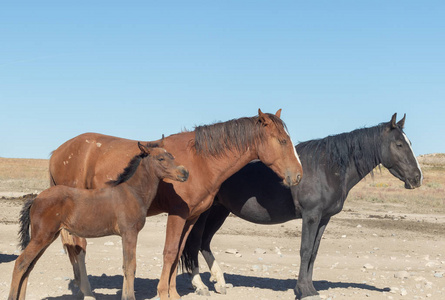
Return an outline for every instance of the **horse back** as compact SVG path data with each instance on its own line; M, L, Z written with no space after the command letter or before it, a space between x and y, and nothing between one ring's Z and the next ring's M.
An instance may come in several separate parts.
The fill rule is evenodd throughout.
M106 182L110 180L114 180L126 166L131 158L139 152L136 141L94 133L85 133L71 139L66 142L54 151L50 159L49 172L50 170L51 185L64 185L72 187L83 188L89 189L106 187Z

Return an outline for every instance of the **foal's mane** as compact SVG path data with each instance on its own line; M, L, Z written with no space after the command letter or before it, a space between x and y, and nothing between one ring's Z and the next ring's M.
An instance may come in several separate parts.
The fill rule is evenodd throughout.
M141 162L143 158L148 156L149 155L145 152L141 152L133 157L125 168L123 172L119 174L117 179L108 181L107 184L111 186L116 186L127 181L133 176ZM146 145L149 147L158 147L159 143L155 142L151 142Z
M198 154L205 155L209 155L217 157L225 154L227 150L234 148L240 152L246 151L250 146L257 145L263 142L265 138L265 131L263 130L258 115L254 117L245 117L237 119L233 119L228 121L195 127L195 137L194 146ZM286 125L280 118L272 114L267 114L277 128L282 128L282 134L285 134Z
M343 176L352 160L360 176L364 176L371 171L377 165L382 162L379 144L381 135L389 123L382 123L373 127L357 129L353 131L330 136L320 139L312 140L300 143L296 147L297 152L304 157L309 167L317 167L321 162L325 162L329 165L327 166L338 170Z

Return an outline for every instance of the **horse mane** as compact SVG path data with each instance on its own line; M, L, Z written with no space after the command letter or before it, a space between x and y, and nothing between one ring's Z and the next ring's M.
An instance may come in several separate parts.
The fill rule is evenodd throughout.
M228 121L195 127L195 135L194 146L198 154L215 156L217 157L223 155L228 150L234 147L241 152L245 151L250 147L262 143L265 138L265 132L261 127L258 116L253 117L245 117L237 119L233 119ZM266 114L278 128L284 128L283 131L287 128L284 122L278 117L272 114Z
M133 176L141 162L144 157L148 156L148 154L144 153L140 153L132 158L121 174L119 174L117 179L108 181L107 184L111 186L116 186L127 181Z
M328 166L340 172L341 175L344 175L352 160L360 176L364 176L371 171L377 165L381 163L382 159L382 154L380 153L379 138L388 123L382 123L373 127L357 129L353 131L329 136L325 138L307 141L296 145L297 152L304 157L309 166L316 168L321 162L325 162Z

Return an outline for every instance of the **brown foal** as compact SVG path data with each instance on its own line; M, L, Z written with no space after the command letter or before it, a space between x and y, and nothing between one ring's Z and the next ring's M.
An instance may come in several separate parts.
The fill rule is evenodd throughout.
M37 261L47 248L57 237L63 228L73 235L86 238L113 235L118 235L122 237L124 278L123 282L122 299L135 299L134 282L136 263L135 257L137 237L140 230L144 227L147 211L156 194L160 180L166 178L176 181L183 182L188 179L188 171L182 166L178 166L171 154L157 144L145 145L138 143L141 152L134 157L117 180L109 182L110 187L90 190L69 187L60 185L52 187L40 193L36 199L25 204L21 213L21 241L23 252L17 259L15 265L8 300L24 299L29 274ZM31 226L31 239L28 233Z

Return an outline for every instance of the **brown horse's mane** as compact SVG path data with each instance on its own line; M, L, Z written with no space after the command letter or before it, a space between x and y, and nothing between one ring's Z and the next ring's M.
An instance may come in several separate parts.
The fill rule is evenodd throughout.
M235 147L237 151L244 152L251 146L260 144L264 141L265 135L265 131L263 130L258 115L254 117L245 117L228 121L195 127L195 137L194 146L198 154L203 155L220 156L224 155L226 151ZM284 129L287 128L284 122L278 117L272 114L266 114L278 128L282 128L282 134L286 134Z
M141 152L141 153L133 157L122 173L117 176L119 177L115 180L111 180L106 183L111 186L116 186L127 181L133 176L141 162L144 157L148 156L148 154L143 152Z

